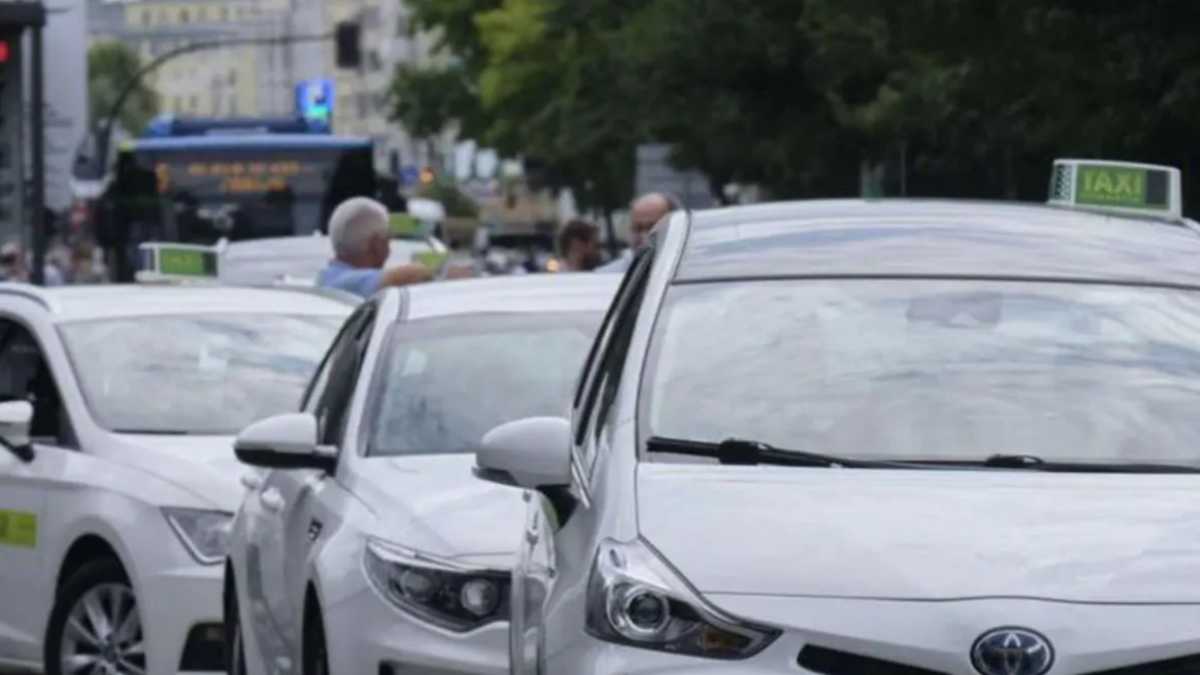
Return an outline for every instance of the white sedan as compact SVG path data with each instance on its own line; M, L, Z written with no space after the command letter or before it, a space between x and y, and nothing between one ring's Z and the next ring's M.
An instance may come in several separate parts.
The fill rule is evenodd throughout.
M14 283L0 284L0 447L0 666L27 667L54 675L84 674L133 675L224 671L221 620L221 571L229 522L243 492L230 448L236 431L254 419L291 409L352 304L308 291L190 286L103 285L45 289Z
M234 521L226 571L225 614L232 672L260 675L279 673L498 675L508 672L508 581L523 509L522 494L472 477L473 451L487 429L513 417L562 413L595 330L619 281L614 274L482 278L386 290L357 310L332 346L298 412L265 419L243 430L235 444L240 460L264 470L246 476L251 487Z
M488 433L478 454L479 476L535 491L513 577L513 673L520 675L1177 675L1200 673L1200 266L1200 226L1177 211L1179 177L1159 168L1101 164L1072 167L1062 162L1052 205L972 202L828 200L724 208L670 215L633 259L568 417L515 420Z

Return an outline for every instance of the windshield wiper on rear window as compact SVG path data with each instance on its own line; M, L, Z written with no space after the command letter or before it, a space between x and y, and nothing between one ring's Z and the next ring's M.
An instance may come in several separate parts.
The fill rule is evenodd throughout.
M981 460L932 460L927 463L944 467L1009 469L1064 473L1132 473L1155 474L1178 473L1200 473L1200 466L1151 463L1129 463L1113 462L1105 463L1048 461L1036 455L1016 454L996 454Z
M728 439L718 443L655 436L647 439L647 452L676 454L717 459L722 465L739 465L746 466L764 464L806 467L893 469L931 469L935 467L903 462L859 460L799 450L783 449L757 441L741 439Z

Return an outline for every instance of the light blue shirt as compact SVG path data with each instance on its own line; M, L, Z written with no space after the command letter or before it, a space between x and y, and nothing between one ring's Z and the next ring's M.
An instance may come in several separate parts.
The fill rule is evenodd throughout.
M358 295L364 298L370 298L381 288L383 277L383 270L371 268L356 268L336 259L331 261L318 275L317 283L319 287L337 289Z
M604 272L623 273L627 271L633 257L631 251L626 250L619 256L605 265L596 268L595 272Z

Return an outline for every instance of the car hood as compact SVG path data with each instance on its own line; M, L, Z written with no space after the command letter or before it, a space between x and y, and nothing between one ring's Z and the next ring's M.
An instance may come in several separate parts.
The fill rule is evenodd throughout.
M376 536L409 548L446 557L506 557L515 552L527 509L521 491L480 480L473 476L474 454L467 454L368 458L364 463L362 472L356 474L354 491L377 514L380 525Z
M943 600L986 597L1024 597L1081 602L1144 603L1200 603L1196 571L1200 566L1200 475L1058 474L1007 471L902 471L658 465L640 464L636 481L639 533L702 592L891 599Z
M233 450L234 436L179 436L122 434L115 437L122 448L111 455L114 461L149 472L190 492L221 510L233 512L239 508L244 492L239 478L253 469L238 462Z

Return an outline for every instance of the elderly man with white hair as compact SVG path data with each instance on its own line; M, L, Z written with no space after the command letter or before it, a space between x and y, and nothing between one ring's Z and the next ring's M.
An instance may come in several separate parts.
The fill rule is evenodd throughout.
M365 298L370 297L383 287L401 286L429 281L433 276L431 270L420 264L409 264L384 268L390 253L389 211L380 203L367 197L354 197L340 204L331 215L328 230L335 257L318 275L318 286L333 288L356 294Z

